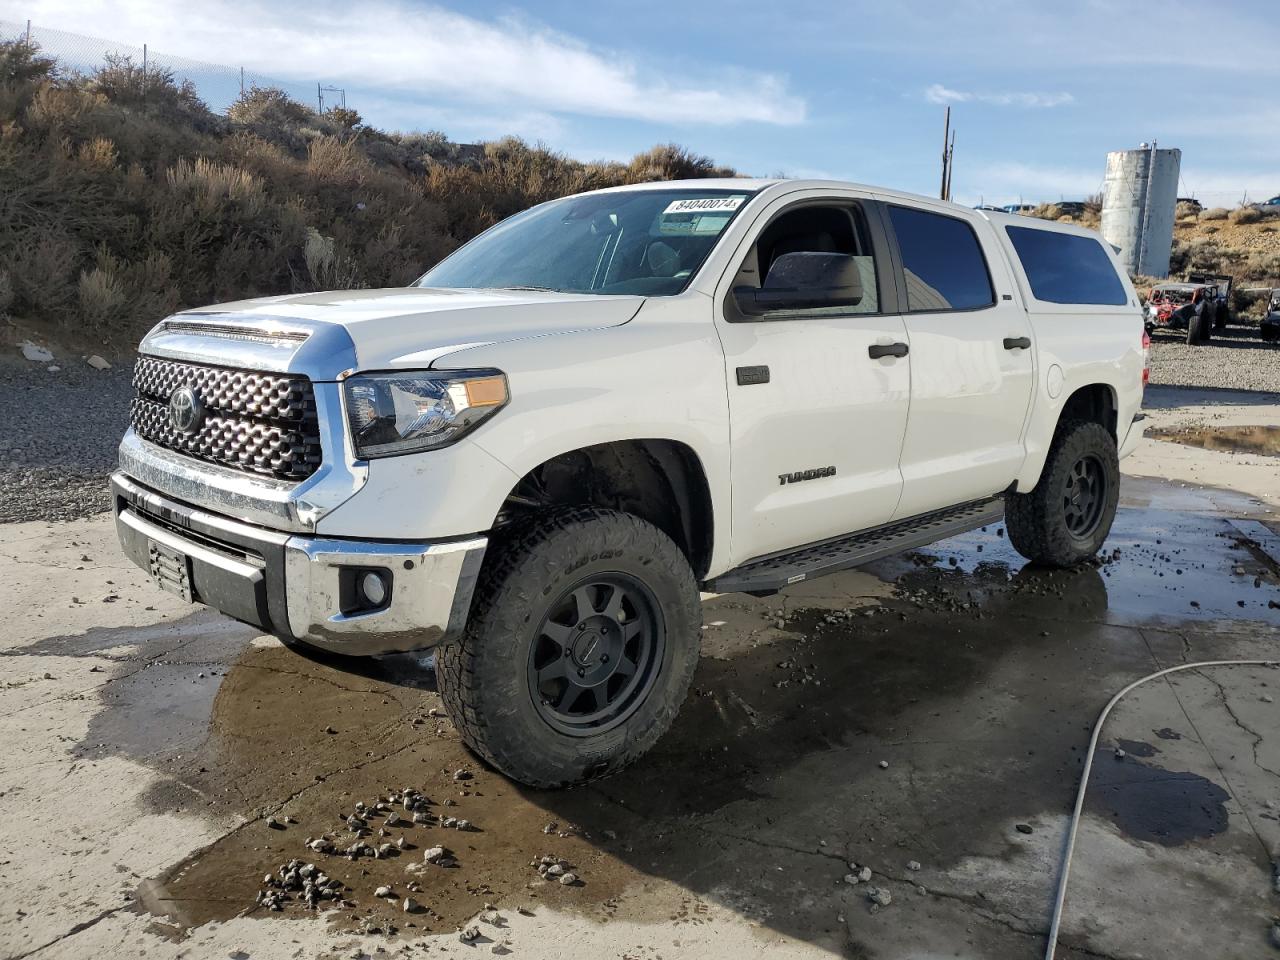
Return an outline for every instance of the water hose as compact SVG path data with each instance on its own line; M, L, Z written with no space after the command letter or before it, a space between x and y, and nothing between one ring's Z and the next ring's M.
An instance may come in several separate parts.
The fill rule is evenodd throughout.
M1070 869L1079 824L1085 801L1093 761L1104 724L1113 707L1126 695L1135 688L1149 681L1180 671L1222 666L1280 666L1280 660L1217 660L1178 665L1155 672L1130 683L1113 696L1100 713L1094 725L1067 835L1061 872L1059 877L1044 960L1054 960L1067 888Z

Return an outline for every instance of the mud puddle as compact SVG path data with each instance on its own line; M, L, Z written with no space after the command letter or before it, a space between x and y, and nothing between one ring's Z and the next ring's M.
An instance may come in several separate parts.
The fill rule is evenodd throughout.
M1094 716L1111 690L1152 669L1151 653L1131 622L1155 619L1277 619L1275 575L1233 572L1252 561L1217 519L1123 510L1104 563L1068 571L1037 571L1014 554L1000 525L772 598L718 597L705 604L704 648L692 690L671 732L636 766L594 786L550 793L523 790L479 764L462 746L435 692L430 660L405 657L366 662L305 657L274 644L248 644L216 683L205 741L193 750L185 736L161 768L185 789L148 798L159 809L240 815L245 823L139 890L140 906L180 930L238 915L279 916L258 902L266 877L298 858L338 882L337 895L316 911L340 929L411 933L452 931L491 902L503 911L549 904L605 921L615 917L655 920L642 892L652 879L673 881L696 895L712 897L785 934L847 953L848 931L834 918L865 907L865 897L840 883L854 861L894 878L912 858L939 872L974 855L1016 855L1010 824L1069 806L1088 733L1080 718ZM532 862L548 854L564 861L583 883L567 887L540 877ZM406 789L426 797L424 822L414 823L402 806ZM357 803L390 806L351 829ZM389 848L383 857L341 854L360 842ZM424 853L445 846L455 865L424 864ZM297 895L282 904L284 916L309 914ZM473 830L446 829L442 817L465 818ZM317 838L334 844L335 854L307 846ZM404 913L405 896L424 909ZM928 883L945 889L937 871Z
M1229 822L1227 803L1231 798L1227 790L1209 778L1191 771L1168 770L1137 757L1152 758L1159 752L1147 744L1123 740L1118 742L1127 753L1126 759L1118 763L1112 749L1103 746L1096 754L1089 788L1090 810L1110 819L1125 835L1137 840L1168 846L1177 846L1213 837L1227 830Z
M1125 624L1220 620L1253 620L1280 625L1280 581L1273 563L1228 522L1217 518L1148 508L1120 510L1107 541L1094 564L1066 571L1040 569L1027 563L1011 545L1001 523L878 564L871 569L905 589L925 591L917 603L944 602L960 613L980 610L974 605L1001 594L1017 594L1020 600L1011 615L1065 617Z
M1211 450L1239 454L1251 454L1280 457L1280 426L1268 425L1245 425L1241 426L1209 426L1150 428L1145 435L1149 438Z

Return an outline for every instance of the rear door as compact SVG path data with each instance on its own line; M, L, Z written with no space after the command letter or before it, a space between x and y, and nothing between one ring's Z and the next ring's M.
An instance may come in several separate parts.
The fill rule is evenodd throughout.
M894 518L903 518L992 495L1006 488L1015 480L1025 455L1023 436L1035 374L1033 331L1025 310L1014 296L1014 283L1004 255L985 220L957 208L886 200L886 219L897 262L912 364L910 412L901 455L903 492Z
M854 191L806 191L776 200L760 212L715 293L715 320L725 353L731 430L732 512L732 554L737 563L889 521L903 487L897 460L906 424L910 390L910 357L886 240L876 204ZM748 316L739 309L733 288L766 287L771 267L784 253L842 253L856 257L864 293L859 304L780 311L764 316Z

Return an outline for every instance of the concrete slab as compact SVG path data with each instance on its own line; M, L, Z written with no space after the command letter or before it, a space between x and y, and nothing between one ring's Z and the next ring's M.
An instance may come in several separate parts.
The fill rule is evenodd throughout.
M115 557L110 521L0 526L0 599L14 615L0 641L0 884L8 892L0 919L0 957L330 957L382 951L467 956L496 947L532 957L1004 957L1040 955L1068 818L1094 717L1116 688L1163 666L1194 660L1275 655L1280 643L1280 575L1230 519L1263 519L1280 492L1276 475L1226 469L1222 489L1130 477L1104 563L1064 573L1027 568L997 527L767 598L715 597L705 602L704 651L689 699L671 734L631 771L587 788L548 794L519 789L475 763L440 710L429 661L409 656L366 662L304 657L223 618L183 606ZM1063 956L1219 956L1256 947L1268 906L1263 847L1274 842L1266 769L1280 770L1280 723L1265 697L1278 681L1257 671L1182 677L1126 705L1114 734L1162 751L1112 767L1084 826ZM411 846L395 857L353 861L306 851L304 840L339 830L356 803L409 785L478 826L471 834L418 825L390 828ZM1144 790L1211 790L1191 775L1223 790L1226 827L1178 844L1165 844L1139 801L1112 815L1105 802ZM275 914L254 905L265 874L304 854L346 885L351 907L314 916L294 906ZM549 852L573 862L585 885L566 888L540 880L529 861ZM412 878L430 911L411 915L373 893L383 883L403 894ZM504 918L472 946L456 937L489 902ZM457 868L406 872L436 842L457 852ZM1164 930L1143 922L1173 909L1178 915ZM871 887L892 894L888 907L870 900ZM1221 826L1217 798L1205 816ZM846 881L867 866L871 882Z

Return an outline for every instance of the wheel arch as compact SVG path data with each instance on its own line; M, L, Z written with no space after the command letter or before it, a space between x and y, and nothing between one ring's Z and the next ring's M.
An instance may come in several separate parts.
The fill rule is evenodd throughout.
M1057 408L1055 413L1045 413L1052 418L1052 429L1039 430L1033 423L1032 434L1043 439L1034 444L1028 443L1028 454L1010 492L1025 493L1035 488L1043 471L1052 443L1062 423L1068 420L1081 420L1098 423L1105 428L1119 446L1125 438L1119 422L1121 399L1115 386L1105 381L1097 380L1075 388Z
M496 527L527 515L529 511L584 505L605 507L636 515L666 533L684 553L699 581L707 576L715 543L715 516L708 474L698 453L685 442L664 438L644 438L610 441L571 449L550 457L525 473L510 491L495 522Z

